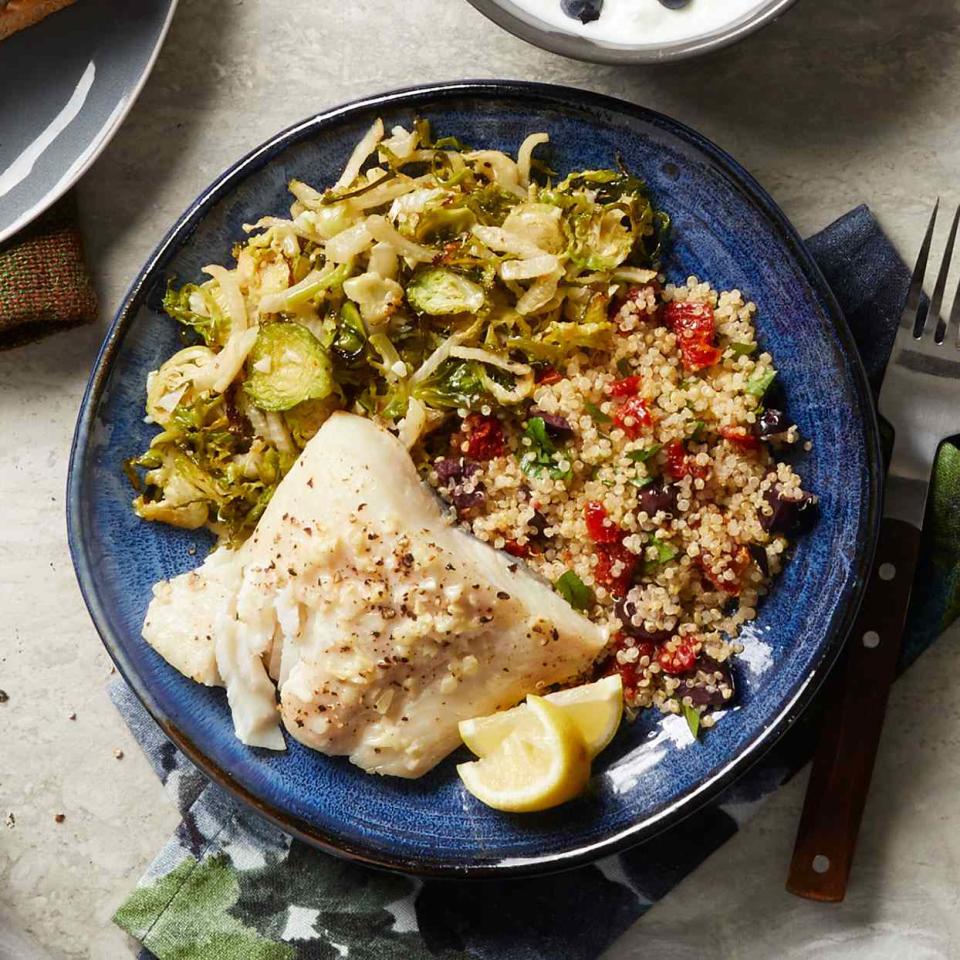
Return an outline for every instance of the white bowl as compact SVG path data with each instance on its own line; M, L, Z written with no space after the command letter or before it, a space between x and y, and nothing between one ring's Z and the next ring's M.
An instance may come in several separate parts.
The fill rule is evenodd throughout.
M766 0L750 11L709 32L694 36L660 43L613 43L577 32L577 21L572 18L570 31L564 30L524 9L512 0L468 0L474 7L494 22L516 36L544 49L579 60L601 63L621 64L655 63L690 58L734 43L780 16L793 4L796 0Z

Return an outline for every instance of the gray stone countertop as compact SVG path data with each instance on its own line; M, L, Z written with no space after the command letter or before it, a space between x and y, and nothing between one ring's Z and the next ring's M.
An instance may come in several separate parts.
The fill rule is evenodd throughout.
M63 494L68 450L80 397L109 317L144 259L184 207L224 167L282 127L338 102L403 85L464 77L527 78L581 86L648 105L694 126L736 156L778 200L802 233L811 233L862 200L868 202L906 255L913 254L934 197L960 200L960 4L955 0L800 0L787 16L735 48L673 67L610 68L581 64L539 51L490 24L463 0L183 0L155 71L120 132L80 184L79 195L89 256L102 302L101 323L0 355L0 680L10 700L0 705L0 926L25 930L55 958L117 960L134 955L131 945L110 924L111 913L175 826L176 815L104 693L111 667L80 600L65 543ZM951 630L895 688L848 900L828 907L791 898L782 887L801 802L804 777L780 792L751 823L630 931L608 954L610 960L663 956L675 960L756 960L828 956L841 960L958 957L960 936L960 711L952 693L960 668L960 630Z

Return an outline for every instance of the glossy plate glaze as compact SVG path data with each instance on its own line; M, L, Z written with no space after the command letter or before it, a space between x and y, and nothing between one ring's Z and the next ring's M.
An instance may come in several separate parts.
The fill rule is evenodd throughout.
M0 43L0 242L15 233L56 201L90 166L122 123L151 70L175 10L177 0L83 0Z
M80 584L96 625L119 668L165 731L210 777L292 832L325 849L407 872L454 875L533 873L582 863L649 837L706 802L753 762L795 720L836 653L854 615L875 540L879 467L875 424L866 381L848 331L827 287L796 234L769 198L735 162L694 132L661 115L586 91L483 80L396 92L332 110L276 136L228 171L200 197L168 234L134 283L104 344L83 403L72 454L68 493L69 537ZM597 761L590 795L543 815L506 816L483 807L461 789L451 758L421 780L376 779L340 759L327 758L290 740L285 755L247 748L234 738L224 692L199 686L180 676L140 639L140 629L153 582L196 566L210 542L201 536L139 521L133 514L121 462L144 447L155 430L143 422L144 378L180 345L179 330L159 309L167 279L196 280L203 264L225 261L243 223L288 210L287 180L295 176L318 185L333 183L356 141L378 114L390 125L426 115L436 130L474 144L514 151L529 131L550 131L550 166L559 171L612 165L617 154L648 179L658 204L671 211L676 231L665 272L674 280L698 273L720 288L739 287L758 303L760 340L777 362L792 414L813 446L797 463L807 486L821 497L822 516L815 530L803 540L744 641L747 648L736 669L740 701L700 743L694 743L681 719L648 714L623 730Z

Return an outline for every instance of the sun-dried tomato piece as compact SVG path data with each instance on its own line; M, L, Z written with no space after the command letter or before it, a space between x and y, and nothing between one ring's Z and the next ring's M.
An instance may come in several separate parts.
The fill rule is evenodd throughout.
M674 479L679 480L689 475L689 465L686 451L681 441L674 440L665 445L664 450L667 460L667 470Z
M630 439L635 439L643 433L644 429L653 424L653 418L644 400L637 396L632 396L619 406L613 417L614 423L624 431Z
M609 521L607 511L599 501L589 501L585 504L584 513L588 534L595 543L606 544L621 542L625 532L615 524Z
M678 302L674 301L665 305L663 313L664 321L671 330L680 337L700 339L711 339L715 334L715 321L712 307L707 303L692 301Z
M652 643L643 641L635 642L632 646L626 642L626 634L618 633L614 638L614 652L602 665L600 671L603 675L619 674L622 680L624 697L630 702L635 696L644 667L639 663L645 656L652 663L656 656L656 646ZM635 648L639 653L636 659L621 663L617 656L618 651Z
M697 372L719 361L722 351L712 343L716 332L713 308L707 303L686 301L668 303L662 312L663 320L677 337L684 368L691 372Z
M609 389L610 395L614 397L627 397L632 396L638 393L643 379L638 375L633 374L617 380L610 384Z
M663 449L667 459L667 471L674 480L679 480L689 476L702 479L707 476L708 468L695 463L680 440L672 440Z
M732 596L736 596L740 594L742 587L741 581L743 574L751 563L751 557L750 552L746 546L740 545L731 553L725 553L718 557L707 555L700 555L699 562L704 576L715 588ZM734 576L731 580L724 575L731 570Z
M464 437L467 445L466 454L473 459L481 461L488 461L505 453L506 444L502 425L496 417L482 414L470 414L464 421Z
M604 587L615 597L624 597L631 587L639 558L619 542L597 545L597 562L594 572L595 583Z
M530 550L528 545L522 544L513 539L506 541L504 548L505 552L515 557L522 558L527 558L530 554Z
M695 340L691 341L681 340L680 348L683 365L688 372L698 372L718 362L722 356L722 350L712 344Z
M734 444L742 450L755 450L760 448L760 438L755 434L742 427L722 426L719 430L720 435L725 439Z
M673 675L678 675L689 673L696 665L695 639L685 636L673 642L669 642L661 648L657 656L657 661L664 672Z
M564 375L552 367L548 367L540 371L536 378L536 385L551 385L559 382L564 379Z

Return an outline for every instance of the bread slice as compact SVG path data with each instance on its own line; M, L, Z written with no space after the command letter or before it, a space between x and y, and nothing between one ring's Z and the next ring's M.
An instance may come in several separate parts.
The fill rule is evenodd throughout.
M9 0L5 3L0 0L0 41L14 33L38 22L47 16L75 2L75 0Z

